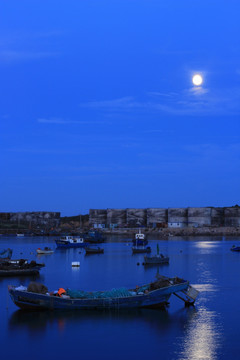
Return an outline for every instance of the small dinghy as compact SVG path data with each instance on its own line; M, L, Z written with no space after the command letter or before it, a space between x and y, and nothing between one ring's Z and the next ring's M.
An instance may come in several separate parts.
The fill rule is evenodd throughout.
M36 250L37 254L52 254L54 252L51 248L47 247L46 247L43 249L39 248Z

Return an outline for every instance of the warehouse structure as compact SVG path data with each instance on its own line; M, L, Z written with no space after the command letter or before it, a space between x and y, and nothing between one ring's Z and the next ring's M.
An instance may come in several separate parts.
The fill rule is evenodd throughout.
M144 209L138 208L116 209L90 209L89 214L89 225L92 227L98 228L135 227L148 227L152 228L157 227L180 227L178 228L190 227L227 226L234 227L240 226L240 206L235 206L233 207L228 207L220 208L208 207L170 208L166 209L162 208L148 208Z

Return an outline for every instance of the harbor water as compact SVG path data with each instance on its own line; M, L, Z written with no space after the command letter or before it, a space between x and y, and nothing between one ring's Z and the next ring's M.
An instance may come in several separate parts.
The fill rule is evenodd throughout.
M1 300L0 314L1 334L0 338L2 359L59 359L80 358L105 360L120 359L172 359L192 360L235 359L239 358L240 345L239 338L240 313L237 308L240 303L240 253L230 251L231 245L240 245L240 238L208 237L189 238L149 239L149 245L152 249L152 254L157 253L157 243L161 253L170 257L170 263L165 265L143 266L144 254L132 254L131 239L119 236L109 236L106 242L100 245L104 248L104 254L85 255L84 249L56 249L54 238L50 237L0 237L0 249L13 248L13 259L23 258L45 264L37 278L27 277L18 277L0 278ZM164 310L152 310L148 309L117 311L104 311L28 312L19 310L8 296L7 285L28 285L30 281L37 281L47 286L50 292L61 288L79 290L109 290L122 287L133 288L154 281L158 274L172 277L177 276L188 280L199 292L195 306L186 308L181 300L172 295L169 306ZM53 248L55 253L47 255L37 255L35 250L46 246ZM72 267L72 262L80 262L80 267Z

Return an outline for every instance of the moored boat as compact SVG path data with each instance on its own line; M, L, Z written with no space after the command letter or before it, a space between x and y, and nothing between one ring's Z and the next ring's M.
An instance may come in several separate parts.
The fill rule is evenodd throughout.
M1 261L0 266L0 277L16 276L31 275L37 275L39 274L39 270L46 265L35 263L37 262L33 260L30 262L24 259L20 259L20 260Z
M162 264L168 264L169 262L169 257L165 256L161 254L160 255L146 256L145 254L144 259L144 264L147 265L152 265L157 264L155 265Z
M240 252L240 246L237 246L233 245L230 250L232 251L239 252Z
M110 291L98 291L94 292L65 290L61 288L56 292L48 292L47 287L44 291L44 293L36 291L28 291L27 288L23 290L9 284L8 288L10 296L14 303L19 307L23 309L34 310L83 310L87 309L95 310L99 309L158 308L166 305L171 295L175 295L184 301L186 305L194 304L198 294L198 291L191 287L188 281L174 277L176 278L159 277L156 281L130 290L125 288L113 289Z
M104 253L104 249L99 247L95 247L89 246L90 247L86 247L85 250L86 255L93 254L100 254Z
M37 254L41 255L44 254L53 254L54 251L50 248L48 247L44 247L44 249L39 248L36 250Z
M139 231L139 232L135 234L133 239L132 242L134 246L140 245L145 246L149 243L148 242L147 238L145 234L141 232L140 228Z
M84 247L88 246L88 243L84 241L84 238L82 237L68 236L64 236L57 240L55 240L55 241L58 248L75 248Z
M169 263L169 257L165 256L164 255L159 253L159 246L157 243L157 254L155 255L149 256L145 255L144 258L144 265L165 264Z

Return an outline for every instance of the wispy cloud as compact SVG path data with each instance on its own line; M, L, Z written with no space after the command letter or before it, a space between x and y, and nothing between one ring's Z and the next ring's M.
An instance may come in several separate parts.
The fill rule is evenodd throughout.
M222 89L210 89L203 87L191 87L193 88L185 89L179 93L173 92L166 93L158 92L151 92L147 93L147 96L144 101L140 101L133 97L126 97L117 99L102 101L97 101L80 104L83 107L103 109L107 112L112 112L116 111L120 112L129 112L138 110L150 112L151 111L158 113L167 113L175 115L193 115L197 116L199 115L203 116L208 115L235 115L240 114L240 87L236 88Z
M100 120L74 120L58 118L41 118L37 119L37 122L43 124L51 124L60 125L79 124L83 124L81 125L88 124L111 124L111 122L110 121Z
M46 58L55 57L59 56L61 53L57 51L48 50L54 47L49 48L49 39L57 37L63 35L62 31L54 30L50 30L43 32L27 32L23 31L17 32L12 32L8 34L0 36L0 63L9 63L9 64L17 62L29 61Z
M114 109L127 109L136 107L140 105L140 106L142 105L135 101L134 97L122 97L124 98L112 99L113 100L95 101L91 102L83 103L80 104L80 107L101 108L107 109L105 108Z

